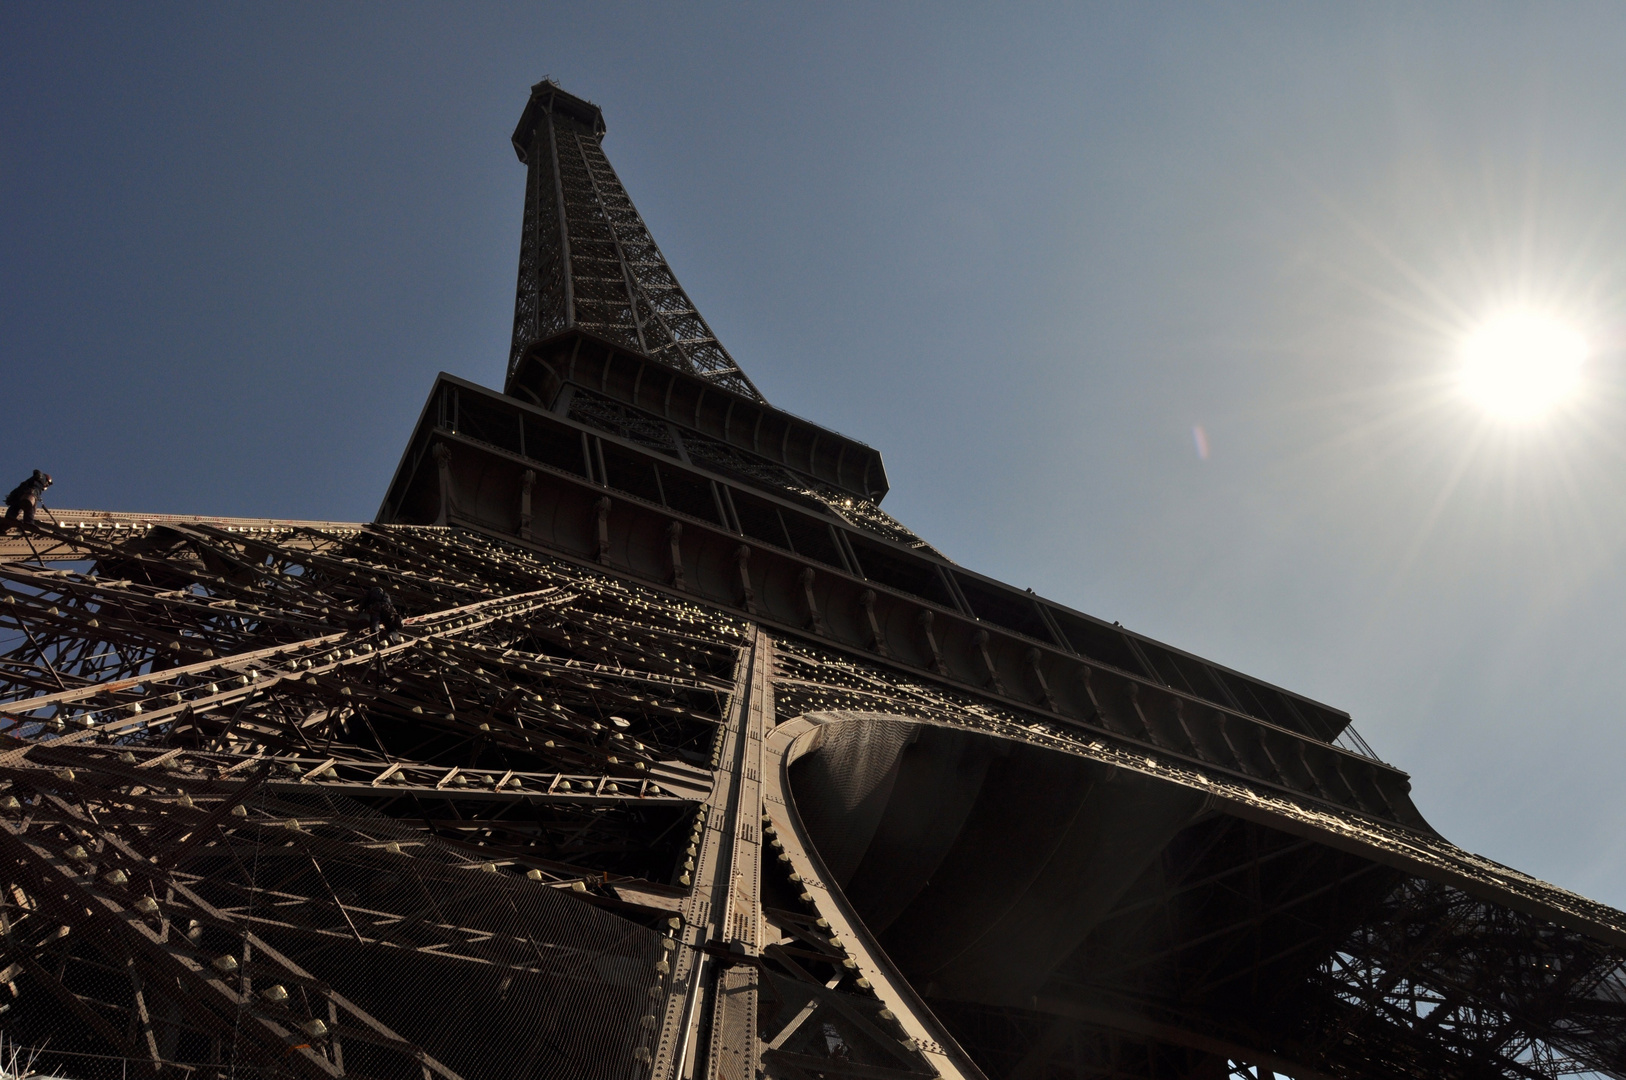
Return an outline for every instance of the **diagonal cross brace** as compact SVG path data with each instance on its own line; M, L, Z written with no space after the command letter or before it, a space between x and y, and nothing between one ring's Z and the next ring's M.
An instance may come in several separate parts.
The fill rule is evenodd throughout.
M88 880L54 852L25 838L20 827L0 820L0 843L39 872L61 878L77 895L78 902L61 913L70 917L90 915L106 933L125 943L136 943L148 958L225 1011L251 1020L243 1029L260 1036L261 1041L297 1056L310 1076L339 1077L343 1072L279 1023L254 1011L248 1000L121 905L91 888ZM463 1080L458 1074L329 987L252 932L244 930L244 940L258 956L266 958L304 985L321 987L320 994L377 1038L420 1061L425 1069L445 1080ZM101 829L103 841L120 852L137 869L167 887L199 911L222 925L239 925L238 920L210 904L182 882L160 871L119 837ZM61 799L52 799L64 813L94 825ZM54 899L51 890L41 890L47 899Z

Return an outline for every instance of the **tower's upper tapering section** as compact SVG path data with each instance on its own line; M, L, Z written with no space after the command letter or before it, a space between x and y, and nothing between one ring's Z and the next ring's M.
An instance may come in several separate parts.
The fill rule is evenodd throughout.
M601 141L606 129L601 109L546 80L535 85L512 141L528 172L510 371L530 344L571 328L588 331L760 401L763 397L719 342L680 286L602 150Z

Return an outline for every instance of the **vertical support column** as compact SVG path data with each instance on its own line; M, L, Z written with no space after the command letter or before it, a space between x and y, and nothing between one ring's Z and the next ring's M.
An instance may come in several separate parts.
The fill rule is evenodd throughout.
M1058 711L1057 706L1041 666L1042 655L1038 647L1030 647L1027 652L1025 658L1031 673L1039 689L1041 702L1044 706L1052 711Z
M682 523L674 520L667 526L667 538L669 542L671 569L671 583L678 589L687 591L682 559L681 541L683 530Z
M522 479L519 536L523 540L528 541L532 540L532 492L536 477L535 471L527 469L522 474Z
M736 555L739 577L743 594L743 606L748 613L756 614L755 592L751 582L749 567L749 558L752 551L748 545L742 544L737 548Z
M564 182L559 163L557 134L553 121L551 108L544 113L548 135L549 151L553 175L555 199L559 233L559 253L563 290L563 328L572 328L576 322L573 289L573 266L571 261L570 232L564 192Z
M609 563L610 539L608 519L612 504L609 496L603 496L598 499L595 505L596 511L597 533L597 560L601 563Z
M1007 692L998 674L997 668L988 648L990 637L986 630L978 629L972 638L984 666L987 678L985 684L996 693L1003 695Z
M1112 731L1114 726L1103 712L1102 708L1093 683L1093 669L1087 664L1079 669L1079 678L1090 706L1090 714L1083 718L1088 722L1093 722Z
M882 657L888 657L889 654L875 610L877 596L873 590L865 589L860 597L860 602L866 618L871 640L870 647Z
M439 493L439 509L435 525L440 526L448 525L452 507L452 480L450 470L451 451L443 442L436 442L433 447L432 452L438 467Z
M771 663L772 639L758 628L753 653L749 688L734 758L735 778L727 837L732 850L730 871L722 887L715 935L741 963L725 962L719 974L712 1014L707 1080L757 1080L761 1066L757 1017L759 973L754 961L761 949L760 900L763 736L772 714Z
M813 588L816 577L814 568L808 567L801 572L800 579L803 589L805 602L809 613L809 626L815 633L826 635L826 628L821 614L819 610Z
M692 1059L694 1080L757 1080L761 1065L757 1023L758 972L754 962L762 947L760 905L763 734L772 722L772 640L764 631L756 628L751 645L741 653L726 726L720 730L712 794L705 809L692 890L681 909L682 947L676 951L673 986L685 989L671 994L653 1067L653 1080L675 1080L687 1074ZM709 1039L698 1045L703 1021L709 1021ZM709 944L716 956L699 951Z
M917 621L922 629L932 660L932 671L941 676L947 674L946 668L943 662L940 648L934 633L934 612L929 609L922 609L917 617Z

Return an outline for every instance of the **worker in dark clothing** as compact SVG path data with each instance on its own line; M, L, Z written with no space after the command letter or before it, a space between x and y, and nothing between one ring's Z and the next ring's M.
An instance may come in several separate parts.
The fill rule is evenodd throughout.
M9 531L12 523L20 517L23 525L34 526L37 505L44 492L53 482L52 477L35 468L32 475L12 490L6 497L7 512L0 526L0 534Z
M389 596L381 587L375 585L370 587L364 596L360 606L361 613L368 618L370 630L376 632L382 627L386 629L393 635L399 633L403 625L403 620Z

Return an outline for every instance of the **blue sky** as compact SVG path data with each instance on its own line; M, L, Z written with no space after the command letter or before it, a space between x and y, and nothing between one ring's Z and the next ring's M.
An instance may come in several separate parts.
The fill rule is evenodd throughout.
M894 482L887 508L964 564L1348 709L1382 755L1412 772L1419 806L1454 841L1617 906L1626 906L1626 810L1622 810L1626 490L1620 350L1626 305L1625 10L1604 5L400 5L7 5L0 9L0 469L53 471L63 507L369 519L437 370L500 385L509 331L523 173L507 142L530 84L547 74L606 109L607 151L688 291L770 401L878 446ZM1489 424L1453 390L1454 350L1477 319L1520 303L1561 312L1593 342L1585 394L1547 422L1515 432Z

